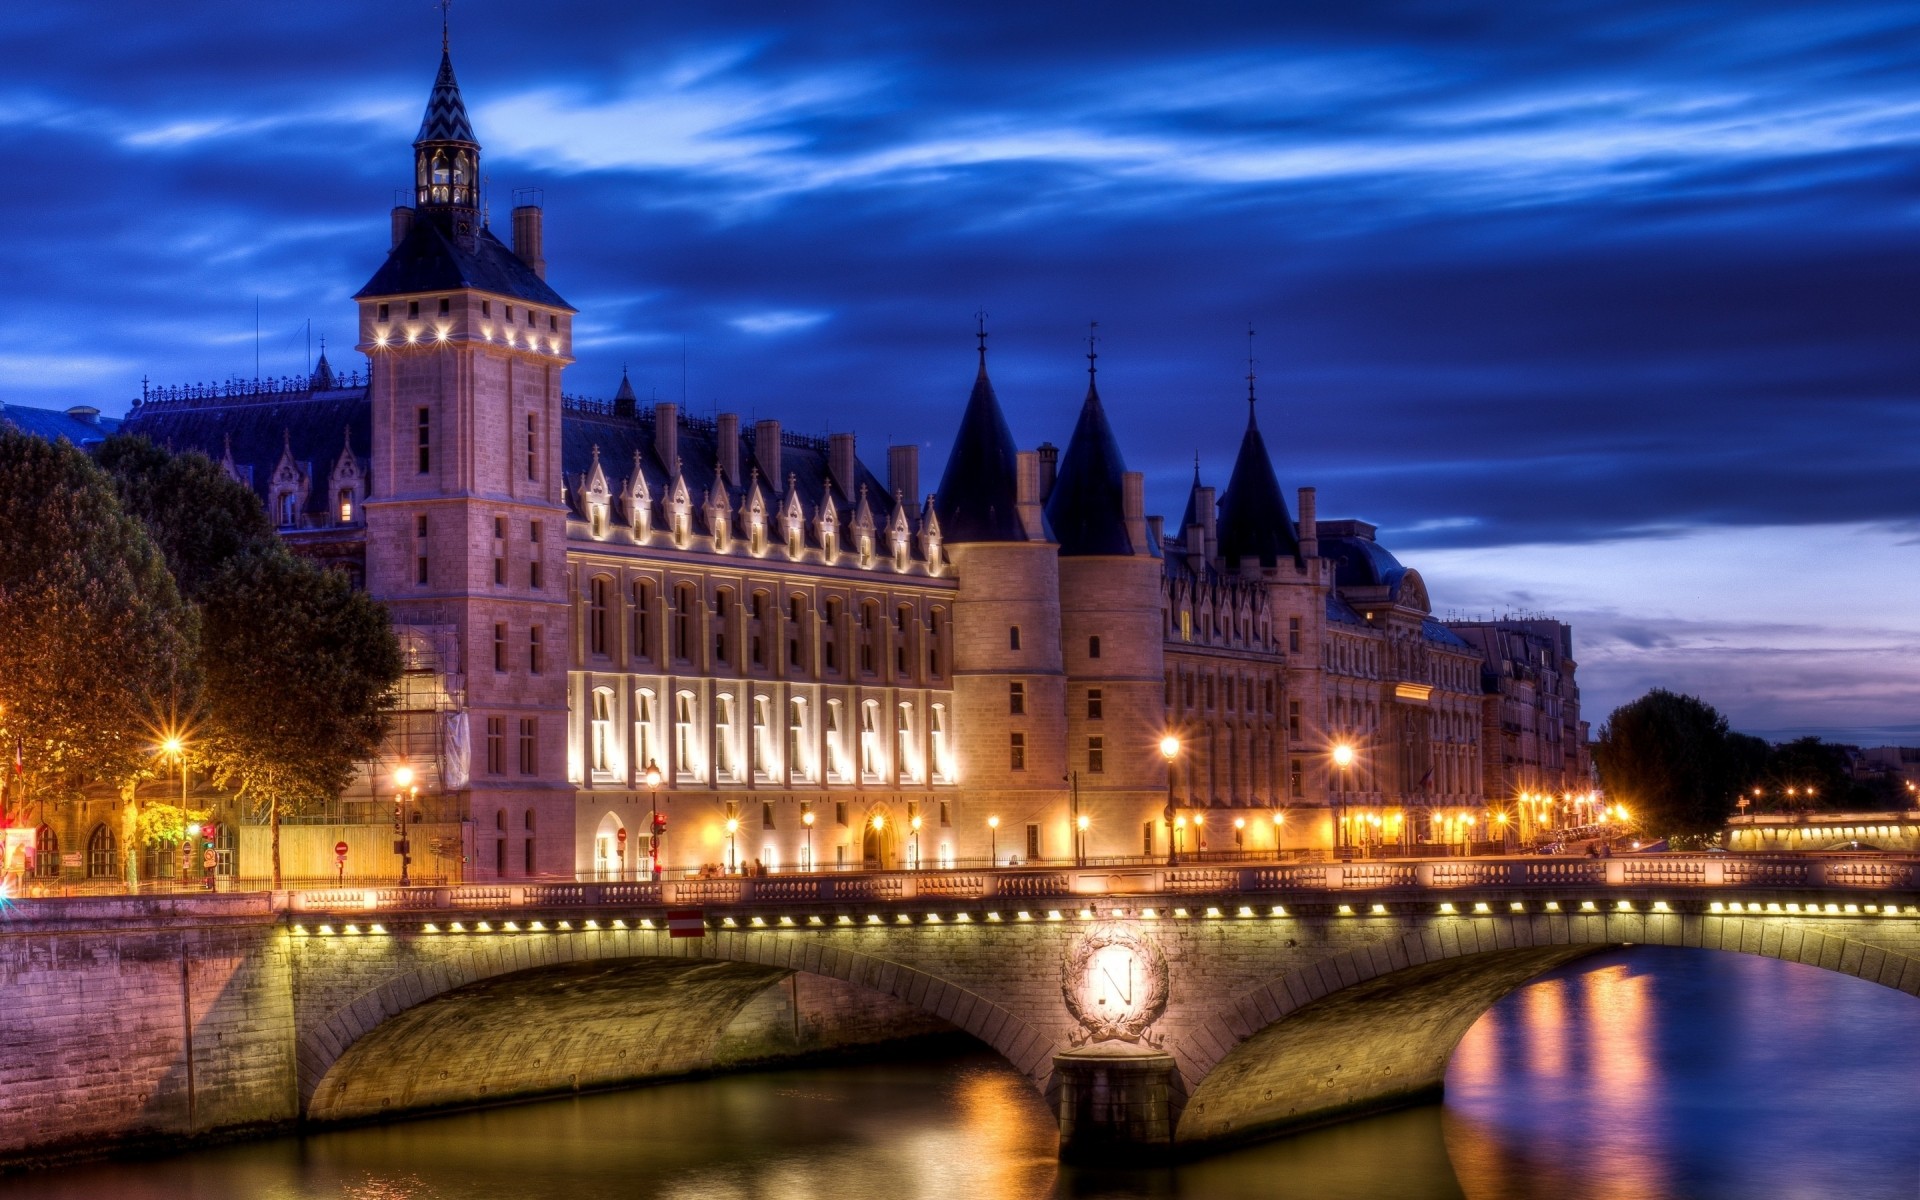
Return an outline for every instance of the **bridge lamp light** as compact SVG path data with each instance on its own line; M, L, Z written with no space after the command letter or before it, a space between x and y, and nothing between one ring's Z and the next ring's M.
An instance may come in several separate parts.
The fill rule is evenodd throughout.
M1090 825L1090 820L1087 815L1083 814L1076 818L1076 825L1079 831L1083 833L1087 831Z
M1249 906L1240 906L1237 910L1237 916L1244 918L1250 918L1256 915L1253 908Z
M1456 911L1455 906L1450 902L1442 902L1439 906L1440 913L1444 915L1453 915Z
M1376 903L1371 906L1370 913L1373 915L1386 915L1388 911L1384 904Z
M1338 915L1345 916L1351 916L1353 913L1351 906L1346 904L1340 904L1337 909Z
M1190 916L1189 910L1183 907L1176 907L1173 915L1177 918L1184 919Z
M1269 916L1274 917L1284 917L1288 916L1287 910L1283 906L1277 905L1270 907Z
M1332 749L1331 756L1334 763L1343 769L1349 767L1354 763L1355 753L1350 744L1342 742L1335 745Z
M1205 909L1205 917L1212 919L1218 919L1223 915L1218 907L1210 906Z

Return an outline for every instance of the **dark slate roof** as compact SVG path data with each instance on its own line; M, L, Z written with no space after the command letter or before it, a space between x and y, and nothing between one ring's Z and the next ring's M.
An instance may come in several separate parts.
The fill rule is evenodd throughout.
M123 424L123 431L142 435L177 452L197 450L220 464L229 447L239 477L266 503L269 484L285 450L290 447L293 459L308 473L310 483L305 512L321 517L319 524L331 524L327 482L345 444L350 444L370 484L371 406L366 386L330 390L281 392L186 401L171 401L139 405Z
M1326 596L1326 607L1327 619L1330 623L1360 626L1364 627L1367 623L1362 615L1331 589Z
M630 416L617 415L603 402L595 402L595 412L570 407L562 412L562 463L570 493L591 470L595 447L610 491L618 496L632 476L636 450L657 517L662 498L671 491L673 472L655 451L655 409L643 407ZM806 510L808 543L813 544L819 507L831 486L844 543L864 486L877 533L885 530L896 504L879 477L856 459L855 480L849 496L830 477L828 443L822 439L783 432L782 480L759 480L770 517L777 519L784 506L790 475ZM681 415L677 441L680 466L694 510L695 528L703 528L702 510L720 476L718 429L715 421ZM754 432L750 426L740 433L739 460L743 479L727 484L729 509L737 513L754 479ZM904 498L910 524L918 532L920 522L911 497Z
M466 111L455 77L449 53L443 49L443 56L414 146L430 142L462 142L477 147L478 143Z
M1091 382L1044 513L1064 556L1127 555L1135 553L1127 527L1124 511L1124 460L1095 386Z
M55 441L64 438L77 447L105 439L120 427L121 419L101 416L89 408L79 407L65 411L25 407L13 404L0 404L0 426L9 426L22 433L49 441Z
M391 250L384 264L354 298L362 298L471 288L570 311L576 311L488 229L479 231L472 251L461 248L430 215L417 218L407 236Z
M1454 649L1469 651L1475 651L1474 647L1461 638L1442 622L1429 618L1422 622L1422 634L1427 641Z
M1294 526L1261 435L1250 402L1248 423L1226 491L1220 497L1217 530L1219 556L1230 568L1238 565L1243 558L1257 558L1264 567L1276 566L1282 557L1297 558L1299 549Z
M1183 534L1186 529L1200 523L1199 500L1200 491L1202 486L1198 456L1196 455L1193 480L1184 512L1176 529Z
M1028 540L1017 511L1017 450L987 373L983 350L979 370L936 495L936 510L944 539L948 543Z

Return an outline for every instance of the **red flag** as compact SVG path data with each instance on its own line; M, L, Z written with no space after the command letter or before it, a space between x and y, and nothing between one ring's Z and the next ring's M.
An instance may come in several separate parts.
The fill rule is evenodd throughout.
M669 910L666 914L670 938L703 938L705 929L703 910Z

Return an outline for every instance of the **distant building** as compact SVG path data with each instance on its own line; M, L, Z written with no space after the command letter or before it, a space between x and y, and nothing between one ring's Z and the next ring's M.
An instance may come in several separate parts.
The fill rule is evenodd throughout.
M1483 689L1481 716L1485 794L1491 803L1507 806L1527 839L1555 828L1587 824L1596 816L1595 779L1589 750L1587 722L1581 719L1570 625L1546 618L1448 622L1448 628L1477 650Z
M99 442L120 428L121 422L118 418L103 417L97 408L78 404L61 411L28 407L15 404L0 403L0 427L52 441L64 439L77 446L86 447Z
M1103 408L1093 368L1066 450L1017 448L990 379L985 345L938 489L923 491L915 446L889 447L884 478L858 459L853 435L801 436L772 419L696 418L667 403L641 405L625 378L610 401L563 395L576 310L548 284L539 207L514 208L510 246L484 224L479 206L480 148L445 56L414 149L415 203L394 210L387 258L355 297L366 375L337 375L324 355L309 379L145 391L125 427L167 445L202 450L257 493L289 545L332 564L390 607L410 665L394 742L335 810L340 826L287 826L289 875L332 876L334 839L353 844L348 876L393 873L379 835L394 768L406 762L423 785L420 868L480 879L644 874L655 848L665 868L875 866L1164 856L1205 851L1452 846L1496 836L1485 801L1537 776L1485 761L1488 664L1510 659L1541 787L1569 786L1584 764L1564 625L1548 663L1487 648L1435 619L1425 585L1356 520L1319 521L1312 488L1299 489L1296 521L1262 436L1250 377L1247 424L1223 493L1195 479L1177 529L1150 515Z

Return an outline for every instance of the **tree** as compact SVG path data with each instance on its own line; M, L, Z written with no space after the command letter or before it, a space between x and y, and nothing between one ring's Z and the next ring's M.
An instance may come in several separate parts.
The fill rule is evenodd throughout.
M1657 689L1613 711L1602 729L1592 752L1607 792L1630 808L1641 828L1657 836L1686 840L1705 837L1723 828L1746 778L1739 773L1750 751L1735 741L1722 714L1697 698Z
M243 551L211 576L202 595L207 718L201 753L220 786L230 786L267 816L272 830L272 886L282 886L278 828L283 814L335 796L350 782L357 762L374 756L386 729L385 703L402 670L402 657L385 609L352 587L344 576L274 546Z
M193 708L198 684L194 662L198 623L141 524L124 513L106 476L78 449L0 430L0 737L10 749L17 745L26 764L27 787L44 802L76 796L86 782L111 782L128 801L128 833L136 820L135 787L153 771L155 734L166 722ZM137 883L137 854L126 855L129 883Z
M117 434L102 442L95 459L113 480L124 510L142 522L163 555L182 595L196 602L220 566L245 551L278 545L277 537L257 496L202 453L173 454L141 435Z

